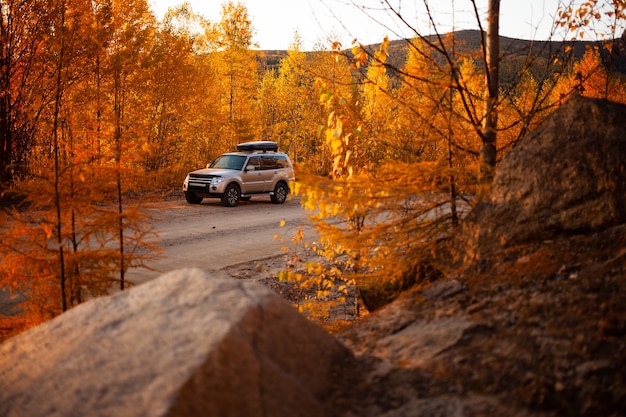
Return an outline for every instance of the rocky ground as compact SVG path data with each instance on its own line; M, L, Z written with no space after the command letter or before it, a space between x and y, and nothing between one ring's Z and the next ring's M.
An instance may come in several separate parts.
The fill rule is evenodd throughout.
M313 255L307 255L304 259L300 254L298 262L294 262L294 256L291 252L283 255L274 256L251 262L247 262L225 268L221 271L236 279L252 280L268 287L290 302L303 314L332 333L336 333L340 329L351 325L369 313L366 308L356 295L356 290L353 286L348 289L349 295L342 301L342 295L336 293L320 300L317 293L319 287L315 286L305 288L295 282L285 279L284 274L288 271L306 273L306 262L325 263L321 257Z
M424 378L423 384L413 391L417 398L453 393L460 397L486 396L497 401L500 407L507 405L534 415L618 416L626 414L626 294L624 286L626 275L626 227L618 227L602 233L544 242L540 245L526 245L503 251L484 263L450 276L430 290L418 290L406 295L378 317L374 315L344 332L339 338L361 355L390 354L390 350L381 351L378 340L398 331L388 327L391 317L395 328L415 322L440 322L444 319L468 321L461 334L445 349L432 356L428 362L396 370L407 385L414 387L410 378ZM394 362L400 365L405 352L399 351Z
M581 416L624 416L626 410L626 226L619 226L606 231L518 246L501 251L487 261L454 272L430 287L414 289L380 311L357 319L341 310L333 317L343 325L335 335L361 359L356 375L364 368L371 379L355 381L351 388L354 397L343 406L354 409L354 415L382 415L395 409L395 415L421 416L476 415ZM226 272L240 279L257 279L293 302L297 288L292 284L280 281L276 274L285 264L285 257L274 257L252 265L241 265ZM327 328L334 329L327 317Z

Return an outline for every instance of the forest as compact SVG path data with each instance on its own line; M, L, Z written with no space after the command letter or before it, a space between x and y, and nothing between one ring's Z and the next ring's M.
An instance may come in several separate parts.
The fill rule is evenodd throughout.
M493 165L573 94L626 102L625 39L615 32L625 20L623 2L586 1L577 9L561 9L554 26L567 26L573 37L563 42L531 42L502 39L496 66L489 59L485 30L427 34L404 40L382 39L378 45L343 45L336 39L322 40L314 50L304 51L297 32L288 51L261 51L254 48L254 25L242 3L225 2L216 22L198 15L185 3L157 20L146 0L5 0L0 2L0 92L0 190L2 194L0 261L0 288L27 296L19 316L0 317L0 332L4 338L51 318L88 299L106 294L112 287L129 288L125 272L159 254L157 239L146 226L149 220L141 201L178 189L187 172L204 165L219 154L249 140L272 140L288 153L297 166L298 182L292 185L323 237L317 246L308 246L303 235L294 237L295 244L324 257L324 265L310 264L307 273L287 274L283 278L326 289L356 285L365 291L373 283L401 283L410 277L412 283L435 265L441 246L453 236L476 197L490 185L481 163L487 125L492 124ZM604 40L583 40L595 20L616 22ZM500 70L494 86L493 67Z

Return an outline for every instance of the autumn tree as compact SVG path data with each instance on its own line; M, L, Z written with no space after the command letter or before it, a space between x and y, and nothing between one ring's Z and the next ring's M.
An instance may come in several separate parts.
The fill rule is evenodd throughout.
M229 137L227 139L230 150L238 143L254 139L255 135L255 130L258 126L257 118L254 112L254 101L257 83L257 67L256 54L252 51L254 30L246 8L243 4L230 1L222 5L222 12L221 19L216 28L218 50L212 56L216 61L216 69L218 73L218 83L222 87L218 99L228 118Z
M321 166L319 147L320 141L319 122L323 113L323 107L319 102L319 94L315 82L316 74L313 68L316 64L315 59L311 58L311 54L302 50L302 42L297 31L286 55L281 61L277 69L266 71L262 78L259 91L259 114L261 114L261 129L260 138L276 141L283 150L289 152L294 162L299 163L305 161L310 162L309 166Z
M0 184L6 187L8 182L23 177L34 145L33 138L36 132L36 123L46 102L51 98L50 92L42 88L51 74L50 67L46 65L46 44L50 29L53 25L54 15L48 1L39 1L3 0L0 5Z
M467 122L471 132L480 133L480 107L482 92L476 92L469 88L478 74L467 77L457 67L459 60L447 43L455 41L442 36L432 40L419 36L409 44L409 59L405 68L394 68L394 72L403 75L398 89L389 84L386 61L388 41L384 41L378 50L370 52L360 45L352 49L356 69L363 68L359 97L353 102L361 104L354 107L337 107L333 101L334 92L323 94L322 99L328 107L326 142L332 151L333 161L330 179L302 177L298 189L303 195L304 205L314 213L312 217L321 236L320 245L314 249L335 265L333 269L343 282L354 282L369 309L377 308L405 287L437 277L435 242L448 240L459 222L459 162L467 158L456 158L456 153L472 151L459 142L457 128ZM400 152L394 150L405 149L412 152L401 156L409 163L401 163L396 158ZM455 68L446 76L441 66ZM396 134L405 135L407 139L401 142L396 139ZM405 127L405 131L389 128L397 124ZM479 155L477 146L473 155Z
M583 83L592 88L593 92L587 95L606 98L619 99L620 94L613 94L615 89L619 90L619 85L623 76L614 67L615 58L623 54L626 49L624 42L626 31L626 5L625 1L585 0L578 4L574 2L560 6L555 23L569 34L573 40L589 38L601 41L601 51L595 49L587 50L581 62L577 64L579 70L574 71L578 81L578 89L582 88ZM599 84L600 78L604 80L602 92Z
M124 204L124 193L129 184L129 179L124 175L132 172L124 156L130 154L134 151L130 144L140 142L132 139L143 134L134 129L133 110L139 108L136 104L138 98L133 92L141 80L140 63L151 39L154 22L152 15L145 0L134 0L127 2L112 1L112 37L110 45L109 66L111 76L110 83L110 93L112 98L111 131L112 135L109 142L113 161L115 184L115 197L117 201L117 226L119 261L119 279L120 289L124 289L126 284L125 275L127 268L126 240L124 234L127 227L126 223L127 218Z
M210 24L202 17L193 13L188 4L168 11L155 33L150 52L146 57L143 69L143 82L137 86L142 100L138 103L142 108L141 113L147 116L140 119L146 133L140 154L143 160L143 166L153 187L177 186L190 168L204 165L209 157L208 138L219 136L219 123L212 120L219 119L219 109L213 99L217 81L210 57L210 40L205 38L202 28Z
M390 95L390 78L384 65L388 52L385 47L389 43L383 42L383 47L375 53L379 54L366 69L366 79L370 81L362 84L360 95L361 103L362 130L359 136L361 144L361 153L352 156L361 160L354 163L363 166L374 165L388 157L388 151L394 148L395 142L393 127L394 113L389 111L393 105L393 99Z
M306 272L286 272L285 277L297 281L306 286L315 281L322 296L333 288L346 288L355 284L369 309L378 308L403 288L416 282L434 278L438 274L432 265L434 258L432 242L435 236L440 239L449 236L453 219L449 197L450 169L446 159L435 155L428 161L416 157L408 164L394 158L397 153L385 151L398 146L388 126L393 124L388 112L396 94L389 89L384 66L387 44L385 40L376 54L378 64L365 71L365 84L358 84L356 78L351 79L353 86L361 85L360 89L349 87L341 94L341 87L348 85L326 84L320 99L328 111L325 144L331 155L331 169L327 178L300 173L296 191L302 195L302 205L312 213L311 217L320 236L319 244L310 246L310 251L322 256L331 267L327 268L315 262L308 264ZM419 107L414 111L423 117L426 107ZM431 142L438 143L439 137Z
M109 59L114 39L104 37L99 25L94 25L94 16L113 16L106 5L80 0L60 0L47 5L51 20L45 42L36 47L41 64L53 76L40 80L38 90L46 94L38 98L43 102L33 130L33 144L24 181L15 182L12 189L25 197L25 205L13 209L5 226L7 239L2 242L2 286L22 294L24 301L21 306L31 325L51 317L89 298L107 293L115 281L123 288L125 270L132 266L140 266L150 255L152 247L145 224L147 217L140 207L121 205L121 195L129 190L122 178L122 165L132 169L134 159L126 160L122 107L107 99L114 96L115 77L101 76L113 61ZM99 78L92 78L94 67ZM109 204L117 199L115 208Z
M566 91L565 92L573 91L580 95L588 97L607 99L617 102L625 102L626 84L626 79L623 74L615 73L610 73L607 63L602 59L601 52L601 48L596 46L587 48L583 56L572 64L567 77L560 81L558 92Z

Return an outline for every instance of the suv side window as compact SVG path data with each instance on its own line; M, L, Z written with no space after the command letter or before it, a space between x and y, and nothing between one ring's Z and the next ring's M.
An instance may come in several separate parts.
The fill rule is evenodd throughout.
M276 160L277 168L280 169L287 168L288 166L288 164L285 156L281 155L277 155L275 158Z
M278 169L279 167L275 156L271 155L265 155L261 157L263 162L262 169L265 170L269 170Z
M256 156L250 158L246 166L246 168L253 166L255 167L255 170L260 170L262 165L261 162L261 158Z

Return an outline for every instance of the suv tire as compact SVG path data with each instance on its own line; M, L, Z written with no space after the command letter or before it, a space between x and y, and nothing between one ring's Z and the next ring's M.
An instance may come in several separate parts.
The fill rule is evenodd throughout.
M186 192L184 192L186 201L190 204L199 204L202 202L203 198L201 197L199 197L192 193Z
M274 192L271 196L271 199L272 203L277 204L283 204L286 200L288 192L288 189L286 184L282 182L279 182L276 186L274 190Z
M236 207L241 197L241 193L238 185L233 183L234 184L229 184L226 188L224 193L221 199L223 205L227 207Z

